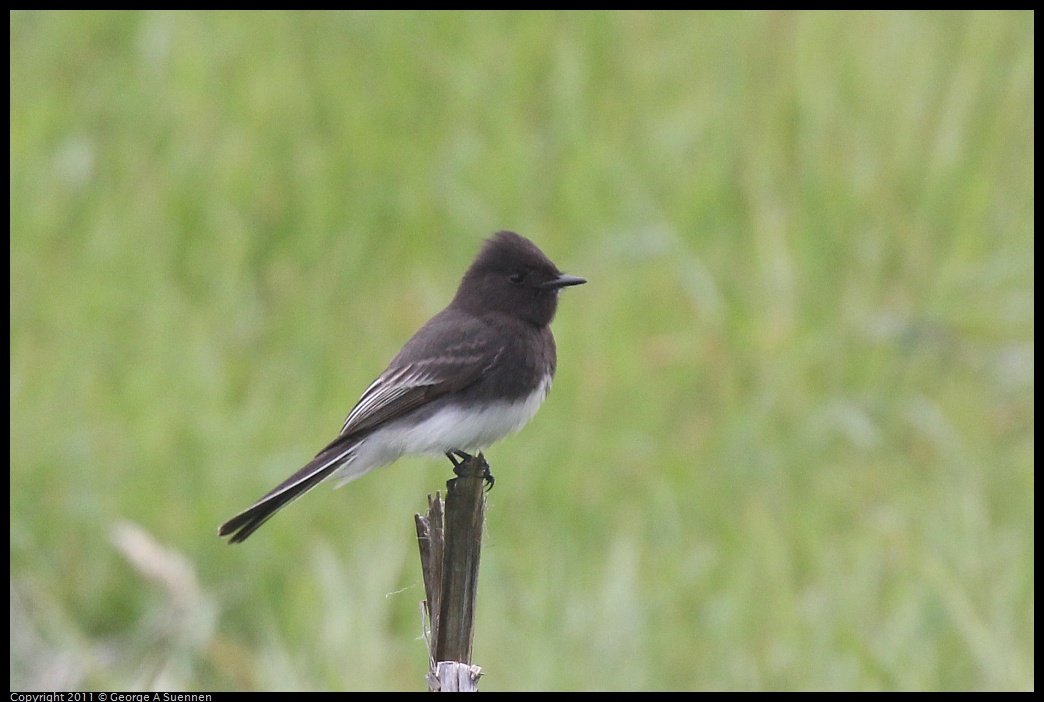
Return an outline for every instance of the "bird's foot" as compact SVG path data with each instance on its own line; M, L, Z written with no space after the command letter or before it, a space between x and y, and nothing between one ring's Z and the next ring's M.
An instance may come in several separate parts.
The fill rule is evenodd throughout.
M453 465L453 471L458 477L462 476L461 466L477 458L461 450L452 450L445 453ZM476 456L482 462L482 475L486 488L487 492L492 489L495 479L491 472L488 464L485 460L483 455L480 453Z

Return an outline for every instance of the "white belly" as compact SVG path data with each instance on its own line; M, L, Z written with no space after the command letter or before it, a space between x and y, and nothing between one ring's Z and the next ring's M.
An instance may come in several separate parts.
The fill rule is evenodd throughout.
M412 425L400 420L372 433L353 449L349 460L334 473L333 477L339 481L338 487L376 468L390 464L404 455L430 454L441 455L453 450L470 451L482 450L520 429L532 419L546 397L551 384L551 377L547 376L537 389L527 397L513 403L499 403L488 406L484 411L477 413L456 408L446 408L423 421Z

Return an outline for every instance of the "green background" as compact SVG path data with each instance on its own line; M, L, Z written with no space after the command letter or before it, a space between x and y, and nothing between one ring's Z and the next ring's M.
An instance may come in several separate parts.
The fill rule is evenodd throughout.
M450 475L445 459L406 459L336 492L324 486L282 513L242 546L227 547L215 528L296 469L336 434L354 401L413 331L446 303L484 236L507 227L534 239L562 269L591 281L564 294L556 322L560 370L548 402L526 430L487 451L498 481L489 498L475 647L484 689L1031 689L1034 685L1034 157L1034 15L1026 13L16 13L11 14L11 689L423 689L426 667L413 515Z

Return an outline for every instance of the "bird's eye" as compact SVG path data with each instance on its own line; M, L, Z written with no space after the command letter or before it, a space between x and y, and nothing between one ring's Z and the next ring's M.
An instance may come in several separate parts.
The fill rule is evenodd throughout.
M512 283L517 285L522 283L525 279L525 274L520 271L515 271L509 275L509 279Z

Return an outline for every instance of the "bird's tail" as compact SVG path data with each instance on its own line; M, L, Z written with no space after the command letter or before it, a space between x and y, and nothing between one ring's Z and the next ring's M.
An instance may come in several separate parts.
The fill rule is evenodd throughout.
M315 487L351 459L357 444L352 442L346 446L337 440L321 452L309 463L244 511L230 519L219 527L219 536L231 536L229 543L239 543L246 539L277 512L305 493Z

